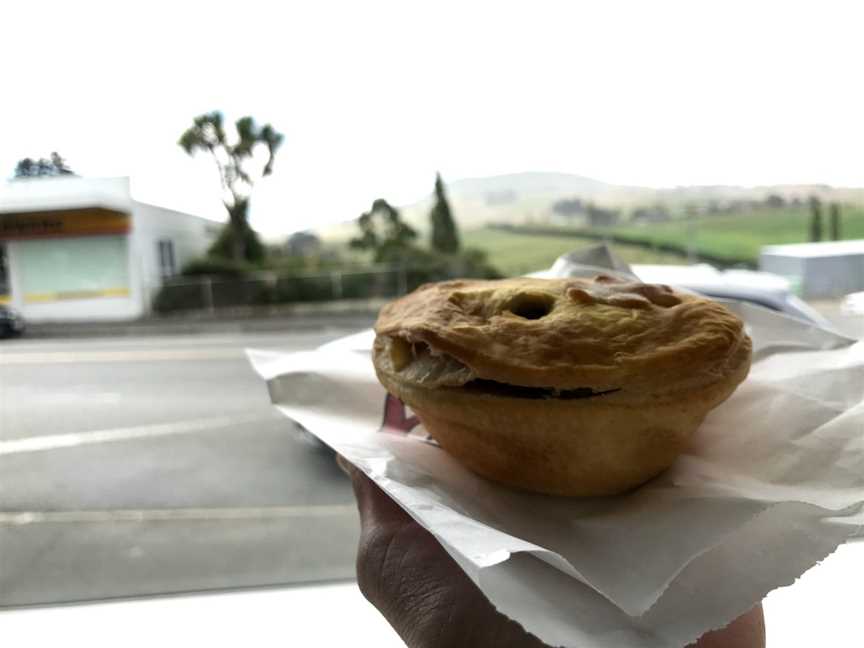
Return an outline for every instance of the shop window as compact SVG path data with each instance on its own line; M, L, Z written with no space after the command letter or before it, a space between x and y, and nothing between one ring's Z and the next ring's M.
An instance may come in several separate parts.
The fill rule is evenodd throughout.
M73 299L87 299L103 297L124 297L129 295L128 256L127 240L125 236L94 236L82 237L18 241L16 248L18 264L16 268L25 302L46 302Z

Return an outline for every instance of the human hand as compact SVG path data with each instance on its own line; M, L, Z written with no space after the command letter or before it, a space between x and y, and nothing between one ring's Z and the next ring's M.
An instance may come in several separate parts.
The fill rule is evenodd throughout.
M337 461L352 480L360 514L361 534L357 559L358 584L363 594L382 614L410 648L490 647L503 648L542 648L548 646L523 629L518 623L499 613L432 535L416 522L372 481L349 463L338 457ZM765 648L764 616L760 604L722 630L708 633L690 648Z
M382 614L410 648L442 648L472 646L480 647L493 646L503 648L541 648L547 645L522 629L520 625L498 612L432 535L417 523L373 482L343 459L339 464L352 479L361 519L361 535L357 559L358 584L363 594Z

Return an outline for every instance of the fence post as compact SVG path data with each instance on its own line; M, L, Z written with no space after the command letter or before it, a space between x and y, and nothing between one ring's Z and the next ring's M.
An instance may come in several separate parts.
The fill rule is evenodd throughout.
M330 275L331 277L331 286L333 298L338 300L342 298L343 294L343 288L342 275L340 271L333 270Z
M204 278L201 285L204 302L205 307L209 313L214 314L215 312L215 308L212 282L212 278L208 276Z
M407 294L408 290L407 283L407 273L406 268L404 262L399 263L397 281L398 279L398 288L397 288L399 296Z

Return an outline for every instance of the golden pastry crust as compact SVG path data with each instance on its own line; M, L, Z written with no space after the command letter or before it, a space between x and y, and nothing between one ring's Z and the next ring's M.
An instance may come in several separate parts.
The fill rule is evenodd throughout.
M531 491L563 495L604 495L623 492L658 474L673 462L708 412L728 397L749 372L751 345L740 320L723 306L700 297L659 286L624 281L601 275L593 280L520 278L496 281L453 281L427 285L381 309L372 356L379 379L388 390L409 404L441 446L469 468L490 479Z
M447 354L471 369L475 376L518 385L567 389L590 387L595 390L634 389L671 392L717 381L736 369L727 365L742 345L749 345L741 320L720 304L662 286L625 282L601 275L596 280L519 278L494 281L452 281L426 285L383 308L375 328L377 335L428 344L433 350Z

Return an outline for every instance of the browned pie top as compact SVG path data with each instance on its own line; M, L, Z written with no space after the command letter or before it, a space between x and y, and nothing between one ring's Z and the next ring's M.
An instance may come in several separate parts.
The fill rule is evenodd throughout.
M716 302L659 285L628 282L601 274L593 280L519 278L491 281L459 280L426 285L383 307L376 324L376 366L395 375L411 364L411 357L431 358L459 374L459 385L475 377L521 386L566 389L589 387L595 390L640 388L663 392L720 381L750 358L750 342L738 317Z

